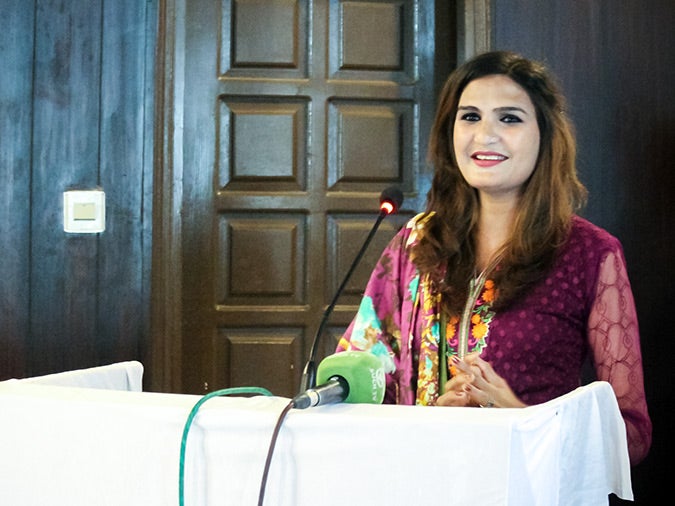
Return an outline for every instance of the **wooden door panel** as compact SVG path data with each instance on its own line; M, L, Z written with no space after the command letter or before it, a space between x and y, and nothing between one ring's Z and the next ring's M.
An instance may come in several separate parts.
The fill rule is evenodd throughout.
M252 78L261 77L265 79L273 78L298 79L307 77L308 65L308 48L311 23L310 1L304 0L221 0L221 27L220 76L227 78Z
M415 57L418 53L419 48L415 30L417 8L426 11L432 2L406 1L402 0L392 1L331 1L329 19L329 57L328 64L332 78L347 80L351 79L390 82L399 84L413 82L416 78Z
M296 371L296 364L303 364L301 357L302 336L303 332L302 328L259 327L256 315L252 315L246 326L235 328L221 327L212 345L214 352L210 377L213 385L204 385L205 389L218 388L224 386L256 386L266 388L277 395L281 392L292 392L297 389L298 375Z
M307 186L307 151L309 102L303 97L274 96L256 97L227 95L220 97L219 122L219 136L216 141L219 148L218 168L221 191L271 192L304 191Z
M418 20L433 18L433 4L415 1L261 0L215 1L199 0L185 3L187 21L185 91L183 265L183 390L198 391L245 385L264 386L277 395L294 395L306 356L322 316L377 217L380 192L389 185L398 185L409 200L401 215L385 220L337 304L319 354L329 354L355 311L371 269L386 243L423 202L427 177L424 161L425 134L421 133L433 110L433 66L422 42L433 37L433 24Z
M305 218L301 213L296 215L271 213L226 214L220 215L221 221L219 240L220 247L216 256L219 267L216 271L217 286L219 286L217 303L221 306L297 306L305 303L305 273L306 255Z
M330 99L328 106L328 165L328 186L330 190L341 191L376 191L393 184L407 188L414 188L414 174L411 169L415 166L413 155L415 136L415 125L414 118L415 104L413 100L382 100Z
M377 218L377 214L368 215L360 214L332 213L327 216L327 240L328 248L331 253L327 255L328 263L326 270L327 281L325 285L324 296L326 301L330 301L345 277L365 239ZM345 313L341 319L338 315L335 319L345 321L344 317L349 317L359 303L373 267L390 239L411 216L405 212L395 216L388 217L380 226L378 233L373 239L346 285L336 307L336 314Z

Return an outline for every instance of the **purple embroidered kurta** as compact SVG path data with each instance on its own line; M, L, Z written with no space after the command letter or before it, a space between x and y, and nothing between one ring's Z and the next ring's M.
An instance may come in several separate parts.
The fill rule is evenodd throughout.
M627 427L630 453L634 464L645 456L651 443L651 426L644 393L638 323L621 244L610 234L580 217L574 217L570 234L550 272L507 309L489 313L489 318L480 318L489 304L479 299L471 329L469 351L477 350L508 383L518 397L527 404L541 403L571 391L580 385L582 365L590 352L598 379L611 382ZM369 350L383 358L387 372L387 391L384 402L406 404L433 404L438 395L438 369L439 307L409 257L407 248L423 230L412 220L389 243L373 271L358 312L338 346L338 352L348 349ZM453 353L452 330L449 326L448 351ZM430 370L435 375L429 382Z

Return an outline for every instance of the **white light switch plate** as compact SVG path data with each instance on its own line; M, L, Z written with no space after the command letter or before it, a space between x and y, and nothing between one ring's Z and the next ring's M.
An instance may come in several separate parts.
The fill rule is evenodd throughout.
M63 193L63 201L64 231L68 233L99 233L105 231L105 192L98 190L71 190Z

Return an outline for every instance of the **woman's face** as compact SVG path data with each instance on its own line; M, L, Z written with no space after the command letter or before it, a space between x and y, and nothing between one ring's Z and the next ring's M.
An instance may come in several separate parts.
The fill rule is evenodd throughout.
M465 180L482 194L498 197L518 198L522 187L534 170L539 151L540 137L535 108L525 90L505 75L491 75L471 81L462 92L454 125L452 143L459 168Z

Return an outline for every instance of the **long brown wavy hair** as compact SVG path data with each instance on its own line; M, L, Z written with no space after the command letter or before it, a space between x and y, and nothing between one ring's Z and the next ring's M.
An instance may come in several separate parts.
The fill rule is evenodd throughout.
M429 141L429 158L435 169L432 185L427 198L427 211L436 213L426 222L421 238L410 250L412 257L421 274L429 274L433 287L441 293L444 307L452 316L461 313L467 297L470 280L476 273L476 232L480 205L477 190L468 185L459 170L453 148L452 135L460 97L466 86L473 80L492 75L506 75L524 89L535 107L540 136L539 152L534 171L523 187L510 240L503 247L498 267L490 275L497 288L497 298L493 304L494 308L506 307L529 285L542 277L554 260L556 251L565 242L572 215L585 204L586 190L576 175L576 143L572 126L565 113L565 101L555 81L543 65L510 52L496 51L481 54L465 63L450 74L441 93Z

